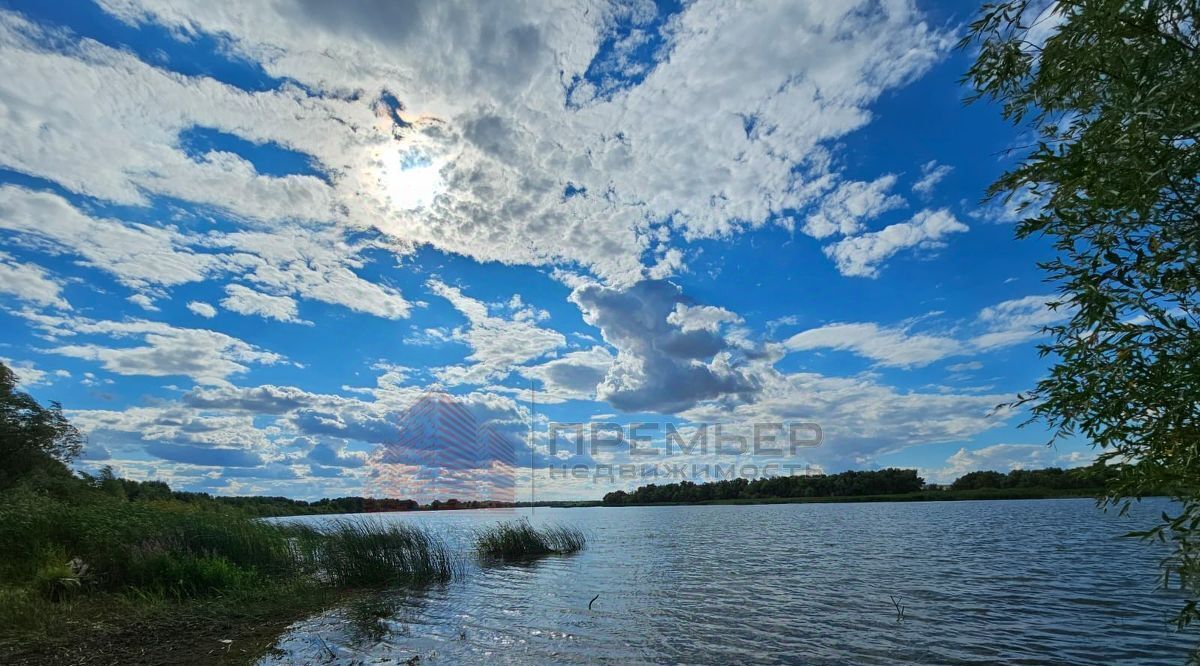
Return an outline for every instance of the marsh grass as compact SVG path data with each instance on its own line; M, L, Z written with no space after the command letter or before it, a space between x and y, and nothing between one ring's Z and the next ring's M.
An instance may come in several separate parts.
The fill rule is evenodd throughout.
M25 589L55 603L92 592L137 593L181 599L257 589L284 581L306 579L325 586L369 586L449 580L459 570L455 558L439 538L420 527L408 525L384 525L379 522L344 520L323 531L296 524L263 522L234 512L205 510L179 502L70 501L17 493L0 498L0 588Z
M383 525L370 520L340 520L327 529L293 528L299 559L304 563L302 569L314 572L327 583L340 586L441 582L451 579L460 572L460 564L441 539L423 527L406 524Z
M504 561L520 561L533 559L549 555L573 553L583 549L586 544L586 538L583 532L576 528L567 526L552 526L536 528L524 520L502 523L478 530L474 536L476 552L481 558Z

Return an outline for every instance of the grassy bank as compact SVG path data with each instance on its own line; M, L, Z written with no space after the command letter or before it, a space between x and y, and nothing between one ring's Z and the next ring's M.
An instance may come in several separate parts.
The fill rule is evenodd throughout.
M421 584L450 580L458 571L457 561L437 537L418 527L343 521L324 531L292 524L266 524L240 512L173 501L131 502L73 482L51 490L12 489L0 495L0 663L173 663L254 660L284 626L357 589L380 585Z

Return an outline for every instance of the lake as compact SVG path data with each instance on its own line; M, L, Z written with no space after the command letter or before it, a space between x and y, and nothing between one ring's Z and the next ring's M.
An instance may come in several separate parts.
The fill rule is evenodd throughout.
M582 663L997 664L1182 664L1200 636L1177 633L1166 621L1182 604L1181 594L1157 589L1164 549L1120 536L1149 525L1168 505L1164 499L1142 502L1126 517L1100 511L1090 499L1002 501L536 509L532 522L572 524L589 534L588 549L573 556L547 558L528 565L469 566L460 580L414 591L384 593L294 624L263 663L402 663L418 655L420 664L499 663ZM375 515L372 520L424 522L464 550L474 526L530 515L523 510L427 512ZM328 517L287 519L319 523Z

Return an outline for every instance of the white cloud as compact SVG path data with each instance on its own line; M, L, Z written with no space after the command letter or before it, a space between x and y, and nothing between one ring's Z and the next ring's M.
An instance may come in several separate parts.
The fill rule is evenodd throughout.
M28 303L67 310L72 308L62 295L63 284L39 266L31 263L22 263L17 261L10 255L0 251L0 293L6 293Z
M845 350L875 361L880 365L894 367L919 367L952 356L983 352L1024 343L1042 336L1042 327L1066 320L1071 310L1067 305L1054 311L1046 304L1057 299L1052 295L1033 295L1001 302L981 309L969 327L985 331L969 337L910 333L910 324L888 326L867 322L832 324L799 332L782 343L790 351L825 349ZM963 372L981 369L983 365L977 360L947 366L951 372Z
M847 276L878 278L880 264L901 250L911 248L933 249L943 247L942 238L947 234L967 231L969 227L959 222L947 209L933 210L926 209L919 212L910 221L889 225L881 230L843 239L824 248L824 253L835 261L840 272Z
M952 166L938 164L937 160L932 160L921 166L922 176L912 187L912 191L924 196L928 196L932 193L934 188L948 175L954 170Z
M174 228L122 222L111 218L94 218L83 213L58 195L47 192L36 192L13 185L0 185L0 227L16 234L20 243L55 254L70 253L81 257L83 263L110 273L125 286L140 290L152 287L170 286L203 280L220 269L221 257L195 253L187 249L185 236ZM0 122L0 128L8 126Z
M963 353L963 344L953 338L933 335L912 333L905 327L885 327L872 323L842 323L828 325L800 332L787 339L784 344L789 350L810 350L823 348L845 350L875 361L881 366L904 367L923 366L946 357Z
M187 305L188 310L199 316L208 319L210 319L216 316L217 312L216 308L207 303L198 301L190 301Z
M24 388L29 388L48 383L46 380L50 373L36 367L36 365L30 361L18 361L5 357L0 357L0 361L5 365L14 373L18 385Z
M567 343L565 337L559 332L537 326L528 315L508 319L490 315L486 304L463 294L461 290L436 280L431 280L426 284L436 294L446 299L469 320L465 331L456 331L455 337L469 345L473 352L466 358L472 365L444 368L437 374L440 380L447 383L483 383L487 380L501 378L518 365L546 355Z
M229 272L237 272L242 278L270 291L300 296L387 318L401 318L409 315L411 306L396 289L364 280L353 271L366 265L358 255L373 246L370 242L346 242L343 231L327 225L274 230L200 234L182 232L174 227L129 223L110 218L95 218L80 211L58 195L6 185L0 187L0 227L20 233L21 243L56 254L69 253L82 257L84 263L112 274L119 282L136 290L159 289L185 283L202 281ZM133 296L138 305L149 302L149 296Z
M22 315L54 341L62 337L103 336L112 341L137 338L143 343L139 346L112 346L91 342L61 344L45 351L71 357L100 362L106 370L123 375L170 376L182 375L204 384L222 384L231 375L248 371L248 364L272 365L286 360L281 355L261 349L234 337L216 331L175 327L165 323L136 319L122 321L94 320L82 317L63 317L24 312Z
M674 309L667 317L667 322L677 326L685 333L698 330L703 330L716 333L723 323L742 323L742 318L735 313L717 306L699 305L690 306L683 303L676 303Z
M887 174L871 182L853 181L844 182L823 198L816 212L808 216L803 228L804 233L820 240L836 233L847 236L855 235L862 231L864 222L877 217L888 210L903 207L906 203L903 197L889 193L896 181L896 175Z
M225 309L245 315L255 315L284 322L312 324L299 318L296 300L286 296L274 296L262 293L237 284L229 284L225 289L227 295L220 303Z
M154 312L160 310L154 303L153 299L145 294L141 293L137 293L125 299L145 310Z
M110 0L102 6L130 23L159 22L183 38L203 32L218 36L232 52L305 86L251 93L201 77L180 76L145 64L129 53L61 35L52 41L14 14L5 14L0 93L23 102L22 120L0 136L0 164L55 181L76 192L126 204L142 204L151 193L214 206L253 220L327 220L355 226L374 225L409 246L425 244L481 260L537 264L575 262L610 280L631 282L645 273L640 258L657 243L651 225L671 218L673 231L690 239L727 236L815 202L830 184L831 143L870 122L869 107L881 94L921 74L951 45L952 35L929 27L911 2L889 2L866 13L854 4L769 5L743 12L718 0L690 4L664 28L665 50L637 86L598 91L581 77L618 15L610 7L536 3L481 7L470 2L399 8L383 3L333 13L314 3L215 6L207 2L162 3ZM256 143L271 142L312 157L327 179L307 175L267 176L236 155L215 151L193 158L179 147L179 133L198 126L233 134ZM402 154L435 164L441 193L427 208L406 211L392 204L390 192L412 186L412 178L393 166ZM408 128L397 132L393 111L379 102L383 89L396 92ZM659 277L672 270L670 251L661 254ZM563 198L568 183L585 194ZM67 48L50 52L47 40Z
M201 241L205 246L225 249L230 252L228 260L236 269L242 279L277 295L289 294L344 307L352 310L390 319L404 318L410 315L411 305L395 288L363 279L351 269L363 268L365 261L358 255L374 246L370 242L348 242L339 230L329 227L279 229L274 231L242 231L210 234Z
M988 328L987 332L972 338L971 343L977 348L985 350L1014 345L1029 341L1041 336L1043 327L1063 321L1069 317L1071 310L1069 305L1064 305L1055 310L1050 309L1047 303L1059 301L1059 297L1051 295L1034 295L1006 301L985 308L979 313L978 322Z
M1095 457L1077 452L1067 455L1060 455L1057 450L1044 444L997 444L975 449L961 448L947 459L944 467L927 472L931 481L946 483L970 472L979 471L993 471L1006 472L1017 469L1035 469L1061 465L1072 467L1090 464Z
M671 413L691 407L700 401L722 398L747 399L757 391L756 383L740 369L733 367L738 347L705 326L686 330L669 319L679 305L694 306L678 286L666 281L646 280L624 289L593 284L577 287L569 297L580 309L587 323L600 329L605 342L617 349L617 355L597 391L599 398L624 411L653 411Z
M597 387L605 377L613 362L613 356L607 349L597 346L589 349L572 352L539 365L522 367L519 373L528 378L540 380L543 384L539 397L544 393L556 399L594 399Z
M799 458L790 462L808 463L831 469L861 468L882 455L929 443L965 441L985 431L1002 425L1011 415L1007 410L995 410L996 405L1011 397L1003 395L966 395L905 391L882 384L873 376L832 377L814 373L783 373L761 365L752 369L761 388L754 401L732 406L716 401L708 402L679 414L692 422L723 423L729 433L750 436L753 423L795 422L816 423L822 431L821 446L799 450Z
M1047 203L1047 199L1035 194L1026 187L1013 193L997 197L989 200L981 206L972 210L969 214L972 218L989 222L1001 224L1012 224L1027 218L1039 215L1043 207Z

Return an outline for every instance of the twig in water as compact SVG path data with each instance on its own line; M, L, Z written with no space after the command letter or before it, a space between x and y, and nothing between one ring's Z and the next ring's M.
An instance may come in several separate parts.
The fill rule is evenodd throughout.
M597 600L600 595L601 594L597 594L590 600L588 605L588 609L591 610L592 608L592 604Z
M889 599L890 598L896 611L896 618L897 622L902 621L905 617L905 606L902 605L897 597L889 595Z
M326 642L321 636L317 636L317 639L320 641L321 645L331 658L336 659L337 655L329 646Z

